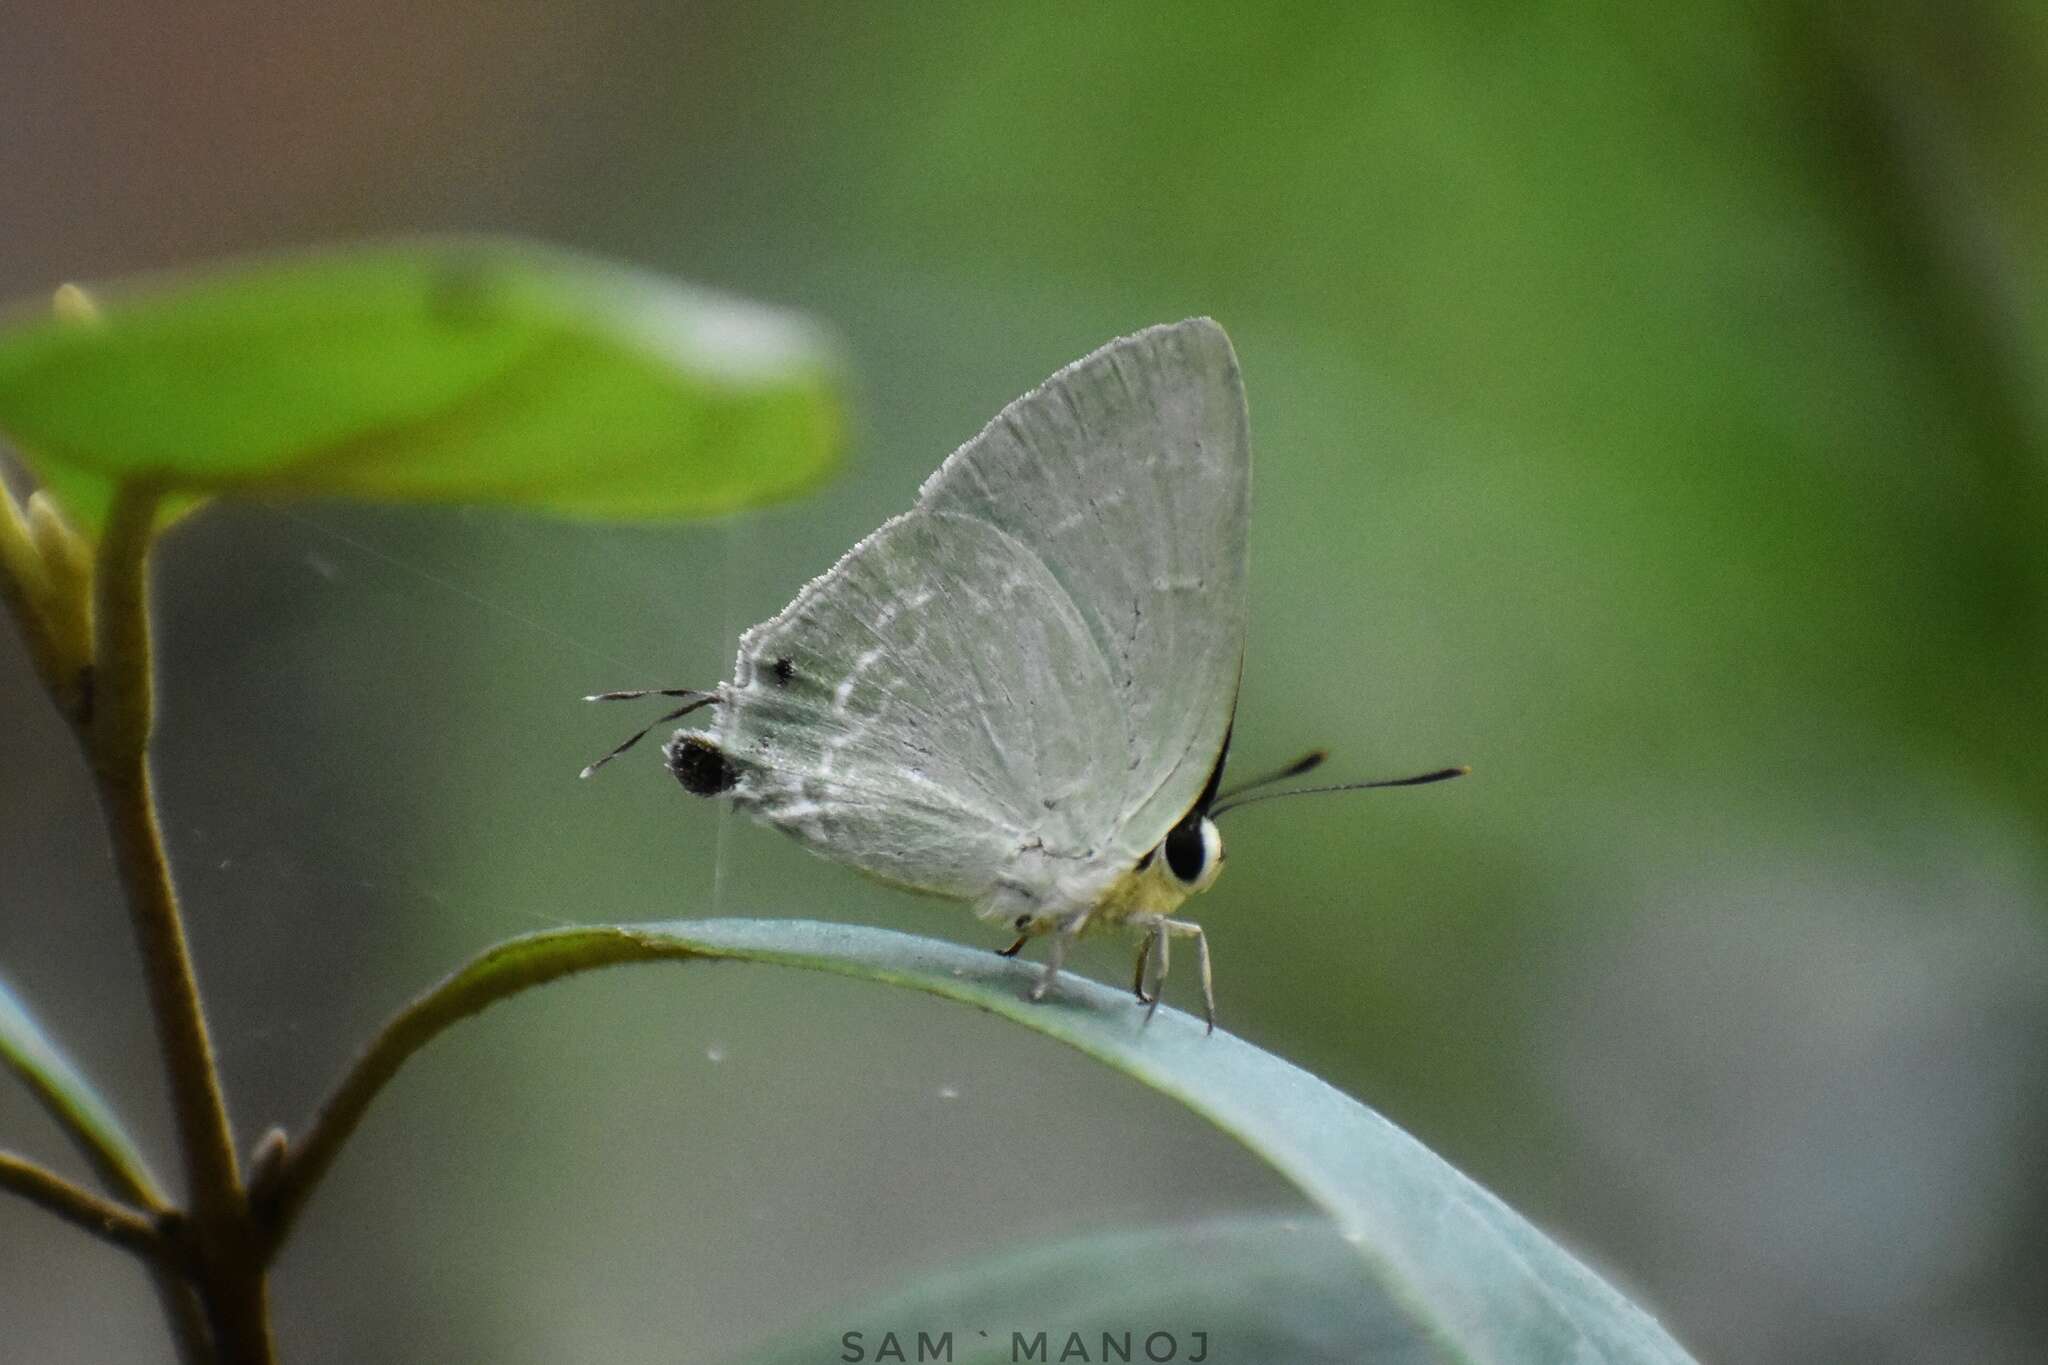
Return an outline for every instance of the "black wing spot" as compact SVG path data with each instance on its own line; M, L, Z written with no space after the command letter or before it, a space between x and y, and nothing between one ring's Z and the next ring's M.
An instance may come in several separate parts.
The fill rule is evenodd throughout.
M777 657L772 666L772 672L774 680L777 686L787 686L795 676L795 669L792 660L787 657Z
M720 795L737 784L738 770L716 743L701 735L691 734L672 739L664 749L664 756L670 771L685 789L695 795L708 797Z

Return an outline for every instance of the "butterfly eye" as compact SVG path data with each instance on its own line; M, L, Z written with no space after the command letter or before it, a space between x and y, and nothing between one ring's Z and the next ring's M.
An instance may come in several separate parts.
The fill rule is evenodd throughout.
M1201 890L1213 881L1222 861L1223 853L1220 833L1214 823L1204 816L1182 821L1169 833L1162 846L1168 869L1179 882L1193 890Z

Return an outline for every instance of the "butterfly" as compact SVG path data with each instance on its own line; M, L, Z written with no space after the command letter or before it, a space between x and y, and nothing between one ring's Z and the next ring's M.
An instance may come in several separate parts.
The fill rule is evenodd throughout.
M1215 819L1232 806L1272 796L1440 781L1467 771L1458 767L1398 780L1256 793L1321 763L1320 751L1227 793L1221 787L1239 689L1246 629L1251 463L1248 416L1238 359L1219 324L1197 317L1119 338L1072 364L1008 406L925 480L914 506L859 542L779 613L742 634L732 679L713 690L661 689L600 693L592 701L667 696L683 703L584 770L585 777L661 724L709 710L709 724L676 732L663 748L668 769L690 793L724 798L821 854L889 883L965 903L1017 935L1006 956L1043 937L1050 945L1030 998L1043 998L1081 934L1118 928L1138 936L1132 990L1151 1018L1167 976L1173 940L1195 941L1208 1026L1215 1027L1213 974L1205 932L1179 909L1218 878L1226 856Z

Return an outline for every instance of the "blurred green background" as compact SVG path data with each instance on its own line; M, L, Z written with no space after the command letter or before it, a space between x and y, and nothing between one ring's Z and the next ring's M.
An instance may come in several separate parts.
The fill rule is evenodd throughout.
M597 687L710 683L728 674L733 637L914 495L919 478L1008 399L1115 333L1201 311L1223 320L1243 357L1257 448L1252 636L1235 755L1252 766L1324 743L1344 776L1471 762L1475 777L1441 789L1259 807L1232 819L1230 874L1202 901L1226 1024L1370 1102L1604 1268L1707 1360L2037 1360L2048 1277L2048 763L2048 18L2025 3L1272 6L368 4L11 7L0 47L0 294L273 246L427 228L500 228L569 243L814 313L842 336L861 400L849 468L819 498L711 527L570 526L497 511L217 507L177 530L160 554L162 800L238 1121L297 1123L374 1022L472 948L541 923L738 912L846 918L983 942L968 915L878 889L676 789L651 758L575 782L626 723L573 701ZM1038 1038L930 1000L770 971L641 969L553 987L455 1031L402 1075L314 1205L275 1283L288 1360L713 1361L932 1265L1078 1229L1300 1204L1294 1193L1192 1117ZM83 771L9 632L0 636L0 964L172 1164L140 991ZM0 1201L0 1334L20 1360L156 1360L166 1351L145 1280L116 1252ZM0 1089L0 1142L56 1158L60 1140L21 1093ZM1128 960L1109 944L1082 969L1119 980Z

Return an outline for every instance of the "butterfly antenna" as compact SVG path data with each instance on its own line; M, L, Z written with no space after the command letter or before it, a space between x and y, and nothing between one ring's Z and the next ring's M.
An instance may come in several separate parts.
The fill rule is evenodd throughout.
M583 698L586 702L601 702L635 700L653 696L696 699L715 695L695 689L639 689L635 690L611 691L588 695Z
M1382 788L1426 785L1468 775L1471 767L1462 765L1408 777L1295 789L1251 795L1219 803L1209 811L1210 818L1215 818L1242 806L1276 798Z
M1228 803L1251 790L1302 775L1320 766L1328 757L1327 751L1317 749L1304 754L1280 769L1235 785L1219 795L1218 800Z
M610 701L633 700L653 696L688 698L685 704L655 720L632 735L608 753L586 766L578 776L587 779L601 767L632 748L651 731L659 726L682 717L718 700L717 694L688 689L646 689L600 693L585 697L585 701Z

